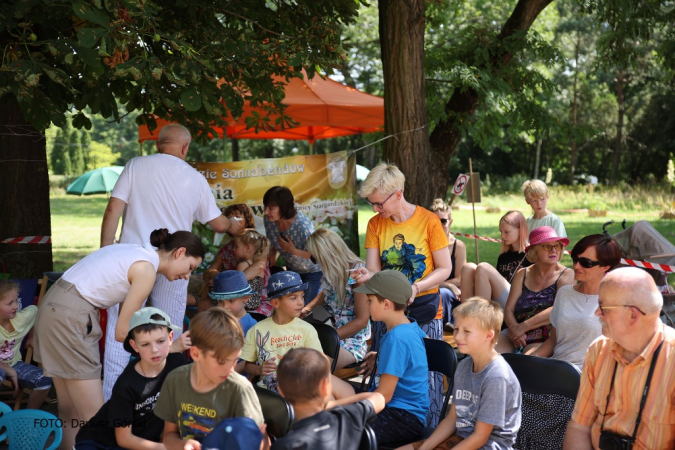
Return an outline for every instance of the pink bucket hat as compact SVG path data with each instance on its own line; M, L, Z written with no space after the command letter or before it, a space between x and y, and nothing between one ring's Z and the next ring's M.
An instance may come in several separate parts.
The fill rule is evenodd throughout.
M559 237L556 232L552 227L548 226L543 226L536 228L530 232L529 239L530 244L525 248L525 253L533 246L550 242L559 241L563 244L563 247L566 247L570 242L568 238L564 237Z

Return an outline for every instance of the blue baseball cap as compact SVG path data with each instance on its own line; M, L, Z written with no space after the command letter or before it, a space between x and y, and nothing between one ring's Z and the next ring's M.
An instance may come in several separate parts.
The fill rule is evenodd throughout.
M259 449L261 443L263 438L263 434L253 419L246 417L226 418L218 424L201 442L201 446L203 450L246 450Z

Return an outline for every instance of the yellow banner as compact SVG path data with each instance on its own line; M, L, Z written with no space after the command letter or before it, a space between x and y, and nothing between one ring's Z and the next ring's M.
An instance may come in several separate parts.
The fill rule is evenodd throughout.
M320 155L306 155L272 159L262 159L225 163L213 163L191 162L192 166L205 176L210 185L218 206L222 207L240 203L247 204L253 211L256 217L256 228L262 230L263 207L262 200L266 191L273 186L284 186L290 189L295 199L297 209L307 216L316 227L328 228L338 233L355 253L359 254L356 177L355 171L356 159L354 155L346 151ZM200 270L209 267L221 245L221 238L206 226L195 222L192 230L199 235L209 250Z

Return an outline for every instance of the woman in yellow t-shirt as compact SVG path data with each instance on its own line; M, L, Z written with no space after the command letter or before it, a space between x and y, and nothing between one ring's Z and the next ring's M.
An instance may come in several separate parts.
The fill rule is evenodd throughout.
M370 171L358 194L373 206L373 211L377 213L369 222L365 241L366 255L366 266L355 273L354 278L357 283L365 283L372 274L387 269L401 271L409 280L414 290L408 306L408 315L415 320L430 339L443 339L442 309L439 293L439 285L449 277L452 267L448 245L448 240L438 217L433 213L420 206L409 203L404 197L405 176L394 164L381 163ZM439 420L442 398L442 377L430 376L430 413L426 425L436 427ZM379 347L379 341L386 330L381 322L374 322L372 348L376 351Z

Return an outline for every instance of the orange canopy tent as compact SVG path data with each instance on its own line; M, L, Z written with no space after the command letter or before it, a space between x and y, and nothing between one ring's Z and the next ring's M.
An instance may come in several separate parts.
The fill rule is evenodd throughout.
M225 119L230 123L225 129L226 137L233 139L273 139L306 140L313 144L316 139L321 139L380 131L384 124L384 98L365 93L327 78L323 79L317 75L309 81L303 70L304 78L294 78L285 83L285 96L283 103L287 106L284 113L298 123L297 127L283 129L261 130L257 133L254 128L247 128L246 119L254 110L261 116L267 115L262 107L253 107L246 101L242 115L236 122L231 116ZM156 140L160 129L170 122L158 118L157 123L158 127L152 132L145 126L139 126L139 141ZM219 136L223 136L223 128L213 127ZM273 125L275 117L270 117Z

